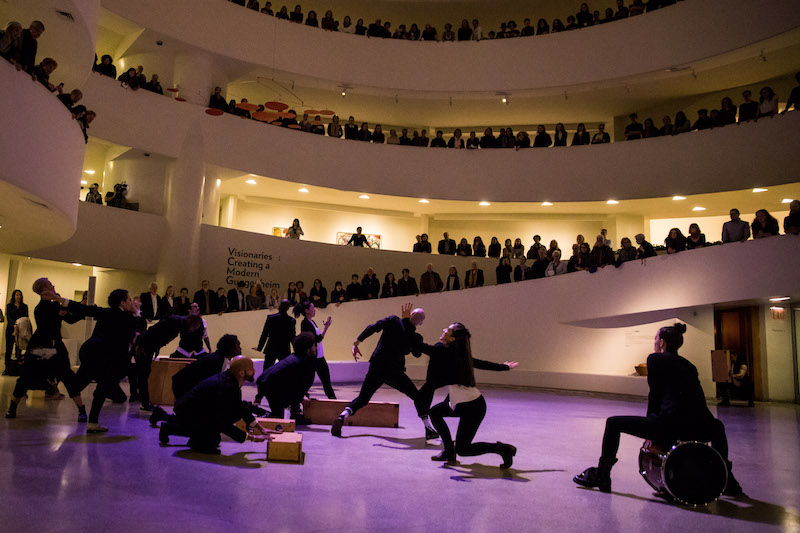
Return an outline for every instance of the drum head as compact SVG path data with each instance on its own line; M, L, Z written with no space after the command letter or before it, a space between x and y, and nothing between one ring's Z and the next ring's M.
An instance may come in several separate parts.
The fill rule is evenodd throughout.
M670 451L664 463L663 480L670 494L680 503L691 505L704 505L714 501L722 494L727 482L727 468L722 458L718 452L706 444L698 442L685 442L677 445Z

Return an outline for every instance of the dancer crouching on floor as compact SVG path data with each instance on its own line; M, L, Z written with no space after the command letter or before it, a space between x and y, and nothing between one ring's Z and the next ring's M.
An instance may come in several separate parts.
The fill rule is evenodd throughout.
M585 487L595 487L604 492L611 492L610 470L617 461L616 456L620 441L620 434L624 433L652 441L669 449L678 441L710 441L712 446L724 459L728 468L728 481L723 495L742 495L742 489L731 471L732 465L728 458L728 443L723 423L714 417L708 410L696 366L676 353L684 342L685 324L677 323L673 326L661 328L655 336L654 353L647 357L649 391L647 416L615 416L607 419L598 466L589 468L572 479L575 483Z
M474 369L501 371L507 371L516 367L519 363L510 361L500 364L473 358L471 353L470 332L462 323L454 323L444 329L439 342L432 346L421 342L420 351L430 356L428 379L436 387L448 386L448 395L444 401L430 408L430 417L434 427L438 431L444 446L442 453L431 458L435 461L455 462L457 455L474 456L492 453L500 455L503 461L501 468L510 468L517 450L513 445L498 442L494 443L472 442L486 413L486 402L482 394L475 385ZM455 417L460 419L454 445L445 417Z

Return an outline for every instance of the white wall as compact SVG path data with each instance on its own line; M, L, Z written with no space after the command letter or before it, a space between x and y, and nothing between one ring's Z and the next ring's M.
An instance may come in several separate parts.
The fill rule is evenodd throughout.
M704 59L758 42L794 28L800 23L800 15L791 3L779 0L763 0L759 7L768 17L742 17L740 13L751 12L752 4L747 0L708 0L701 2L682 2L670 8L606 25L531 38L459 43L406 42L388 39L374 39L367 42L363 37L325 31L260 15L226 2L210 2L199 10L193 0L174 0L168 3L157 0L104 0L104 7L145 27L213 53L285 72L344 83L404 91L474 91L487 92L572 86L609 80L620 80L632 75L656 72ZM319 54L319 50L337 50L335 55ZM714 32L708 32L708 20L714 20ZM632 50L630 42L638 43Z
M126 182L128 186L127 202L139 203L139 211L156 215L163 215L165 207L165 189L166 173L169 162L168 158L156 155L145 157L139 150L108 162L103 180L106 190L113 190L113 184Z
M179 102L143 91L127 92L110 79L97 75L89 78L85 89L98 97L98 119L91 125L94 136L113 142L175 158L188 130L199 123L205 139L225 139L204 144L204 161L221 167L307 185L417 198L504 201L599 201L672 196L676 190L688 195L750 188L756 179L759 185L766 186L792 182L800 172L800 160L793 155L795 132L800 126L800 112L748 124L638 142L587 146L580 149L506 151L429 150L411 147L346 142L240 119L230 115L212 117L205 114L203 107ZM646 164L648 173L631 172L630 160ZM503 169L502 188L493 177L499 169ZM279 157L265 157L265 148ZM334 172L330 169L349 169L345 172ZM130 116L138 116L141 120L131 121ZM757 166L753 154L758 154Z
M688 228L691 223L696 223L700 226L701 232L705 234L707 242L711 243L721 241L723 223L730 221L730 216L718 216L708 217L698 216L693 217L658 219L651 219L649 222L649 230L650 242L655 245L663 245L666 238L672 228L676 227L680 229L684 235L688 236ZM783 220L788 215L788 211L783 211L771 212L771 215L778 220L781 233L783 233ZM749 223L755 219L755 213L740 213L740 219Z
M775 304L761 306L761 317L760 321L761 331L761 351L766 357L766 380L767 395L771 400L788 401L793 401L795 397L791 324L792 316L788 305ZM774 318L771 306L781 307L784 311L781 319Z

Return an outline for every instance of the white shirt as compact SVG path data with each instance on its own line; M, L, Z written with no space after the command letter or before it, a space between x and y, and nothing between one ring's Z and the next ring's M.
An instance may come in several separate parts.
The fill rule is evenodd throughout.
M159 298L157 294L150 293L151 297L152 304L153 314L154 317L158 315L159 304L158 306L158 304Z
M317 358L319 359L324 357L324 351L322 343L320 342L321 343L317 343ZM322 332L317 326L313 320L309 320L314 328L315 331L317 336L321 335L323 333Z
M482 29L480 25L476 28L472 28L472 33L471 40L478 41L483 39L482 34Z

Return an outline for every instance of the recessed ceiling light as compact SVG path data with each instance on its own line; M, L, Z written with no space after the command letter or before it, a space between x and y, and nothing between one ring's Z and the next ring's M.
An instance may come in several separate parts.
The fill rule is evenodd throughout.
M72 265L77 267L84 266L81 263L73 262Z
M554 205L553 203L545 201L546 202L542 202L541 206L550 206Z
M783 204L791 203L794 200L789 198L785 198L780 202Z
M769 301L772 302L777 302L786 301L790 299L790 297L788 296L783 296L785 297L780 297L770 298Z
M420 198L419 203L425 204L429 204L430 203L429 200L425 199L421 199Z
M363 194L358 197L361 199L370 199L369 195Z
M85 180L81 180L81 185L86 185L89 183Z
M501 100L501 102L505 104L506 103L508 102L508 99L505 97L504 96Z
M686 197L677 195L675 196L673 196L672 200L675 201L687 200L686 199Z
M252 179L250 179L246 180L246 183L249 184L253 185L257 184L256 180Z
M772 311L785 311L785 309L784 307L776 306L771 306L770 309Z
M477 205L482 206L490 206L491 204L489 202L485 201L482 201Z
M309 190L307 188L303 187L299 189L298 188L298 192L305 193L309 193Z
M755 193L765 192L769 190L767 188L763 188L755 187L757 188L753 188L752 192Z
M700 206L696 206L691 210L696 211L704 211L707 209L704 207Z
M222 179L216 179L216 185L217 187L221 186L222 181L220 180Z
M619 201L618 201L611 199L612 200L608 200L607 203L609 205L615 205L619 204Z
M90 175L94 175L95 174L95 170L84 170L83 172L86 174Z

